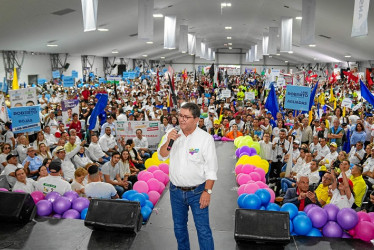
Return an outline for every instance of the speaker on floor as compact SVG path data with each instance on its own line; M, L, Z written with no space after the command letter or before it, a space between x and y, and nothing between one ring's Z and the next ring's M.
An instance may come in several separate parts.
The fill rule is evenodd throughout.
M290 239L289 224L289 213L285 212L271 211L256 210L246 209L236 209L235 214L235 231L234 236L236 241L248 241L264 243L278 243L285 244L289 243Z
M8 192L0 191L0 222L16 222L25 223L31 221L35 217L36 211L36 207L34 202L30 194L26 193L22 193Z
M139 202L135 202L119 200L92 199L90 203L84 224L88 227L94 230L121 231L129 233L137 233L141 228L143 219L141 213L141 208Z
M126 70L126 64L119 64L117 68L118 70L117 75L123 75L123 72L127 71Z

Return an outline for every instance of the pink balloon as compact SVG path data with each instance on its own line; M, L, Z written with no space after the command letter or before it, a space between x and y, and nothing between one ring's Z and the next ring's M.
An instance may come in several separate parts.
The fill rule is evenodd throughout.
M161 182L160 181L160 186L159 193L162 194L165 188L165 184Z
M261 182L266 183L266 177L264 176L261 180Z
M256 183L255 181L251 180L250 180L245 184Z
M156 191L149 191L148 193L149 199L153 204L154 206L157 203L160 197L160 194Z
M134 184L133 189L139 192L140 193L146 193L150 190L149 189L147 182L143 181L139 180L141 181L138 181Z
M240 164L236 166L235 171L236 175L240 174L241 172L242 174L242 168L243 166L244 165Z
M157 170L159 170L159 167L158 167L154 165L152 166L151 166L146 170L152 173Z
M149 172L150 171L146 171L142 174L144 175L141 175L141 179L140 180L146 181L146 183L149 179L154 178L153 173ZM139 180L139 176L138 179Z
M268 188L268 185L264 183L261 181L257 181L256 183L260 188L260 189L264 188Z
M161 182L163 183L165 178L165 173L161 170L156 170L153 172L154 178L155 178Z
M246 184L250 179L251 181L251 177L250 176L246 174L242 174L238 179L238 184L241 185Z
M0 188L0 191L5 191L3 192L9 191L5 188Z
M31 195L33 199L35 204L37 204L39 201L44 199L44 195L43 192L39 191L35 191L31 193Z
M241 173L237 175L236 178L236 182L238 183L239 178L242 174L243 176L243 173Z
M244 190L245 193L250 194L254 194L259 188L259 186L258 185L254 183L250 183L249 185L248 183Z
M148 172L145 170L141 171L140 171L137 176L138 180L141 180L142 176L145 172Z
M247 174L248 174L254 171L254 166L249 164L244 164L246 165L243 165L242 169L242 173Z
M161 169L165 174L169 174L169 165L166 163L163 163L159 164L160 171Z
M165 176L164 182L165 186L166 186L169 181L169 177L166 173Z
M253 172L249 174L252 180L256 181L260 181L261 179L261 178L260 174L256 172Z
M247 185L248 184L244 184L242 185L238 188L237 192L239 196L244 193L245 188Z
M265 188L268 192L269 190L269 192L271 196L270 202L274 202L275 200L275 194L273 190L269 188Z
M374 212L372 212L368 213L368 214L370 218L372 223L374 223Z
M356 233L355 237L356 236L362 240L367 242L373 239L374 239L374 224L368 221L359 221L356 227L355 226Z
M348 231L348 232L351 236L355 236L356 232L355 234L355 228L353 228Z
M366 212L360 211L361 212L357 212L357 214L359 218L359 222L362 221L366 221L371 222L371 218L370 217Z
M255 172L259 174L261 178L261 180L264 179L266 174L264 170L260 168L255 168L254 171Z
M26 193L22 190L13 190L13 192L22 193Z
M153 178L152 178L147 181L147 182L149 190L150 191L156 191L158 192L160 188L160 183L157 179Z

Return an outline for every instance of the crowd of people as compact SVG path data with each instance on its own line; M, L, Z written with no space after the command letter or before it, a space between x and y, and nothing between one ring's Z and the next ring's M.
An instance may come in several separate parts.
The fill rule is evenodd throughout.
M179 78L177 73L174 87L165 77L157 87L157 80L138 79L128 82L97 84L94 79L86 84L77 83L78 87L67 89L50 82L39 88L42 130L26 134L13 134L10 120L3 124L2 133L4 137L0 157L0 171L13 190L23 190L28 193L37 190L45 192L56 191L63 193L68 190L74 190L83 196L109 198L119 197L137 181L137 173L145 168L144 163L153 153L141 129L136 130L134 139L116 136L116 121L160 121L161 136L174 128L178 130L180 117L179 110L184 101L195 103L200 107L201 115L197 126L217 138L225 138L232 140L243 135L249 135L261 145L260 157L269 161L270 168L267 180L276 193L278 202L292 202L303 208L309 203L315 203L321 206L331 203L344 207L373 211L374 159L374 128L372 107L360 97L359 92L350 88L344 76L337 82L311 80L307 85L312 89L318 83L316 98L310 113L284 109L285 86L276 86L276 94L278 98L279 112L274 116L265 106L269 91L267 74L247 73L238 76L228 76L217 84L212 82L209 77L201 76L195 80L193 75ZM79 99L79 113L72 114L72 121L68 128L62 119L61 100ZM103 112L99 114L93 130L88 130L90 117L98 100L95 96L99 93L109 94L108 103ZM350 98L353 106L341 108L341 104L344 98ZM254 99L249 100L245 98L244 92L253 92ZM231 91L231 97L224 97L222 92L227 89ZM290 160L293 167L287 167Z

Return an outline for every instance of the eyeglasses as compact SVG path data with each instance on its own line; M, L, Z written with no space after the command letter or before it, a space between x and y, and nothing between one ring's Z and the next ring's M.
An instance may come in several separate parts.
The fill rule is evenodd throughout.
M191 118L195 118L192 116L187 116L179 114L178 117L180 120L186 121Z
M10 147L4 147L4 149L10 149Z

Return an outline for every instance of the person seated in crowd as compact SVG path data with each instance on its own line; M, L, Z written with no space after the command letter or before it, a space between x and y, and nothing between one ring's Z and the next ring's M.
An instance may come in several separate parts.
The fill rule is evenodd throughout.
M232 126L232 130L231 131L226 133L225 136L227 138L231 140L233 140L237 138L238 137L243 136L243 133L238 130L238 128L237 124L233 124Z
M257 139L258 137L260 141L261 140L263 136L263 131L260 126L259 124L259 120L258 118L254 118L253 120L252 127L249 131L249 135L253 138L257 136Z
M43 192L45 194L49 193L53 191L60 193L62 196L66 191L71 191L71 187L69 183L62 178L61 161L62 160L56 159L50 163L49 168L50 174L47 176L39 179L36 186L36 189Z
M124 191L129 189L129 183L126 181L121 180L120 176L120 172L119 168L118 163L120 160L120 153L118 152L113 152L113 154L110 161L106 163L103 165L101 170L103 174L104 180L105 182L113 185L117 191L118 194L121 198Z
M101 148L107 155L111 155L113 152L117 152L118 148L115 137L111 134L111 128L112 127L108 126L105 128L105 132L104 134L100 136L99 143Z
M209 133L212 135L216 135L222 137L223 135L222 126L221 128L220 123L218 119L216 119L215 121L214 119L214 124L212 128L211 128Z
M198 127L199 128L207 132L207 127L205 126L204 119L203 117L200 117L197 125Z
M44 135L46 142L47 147L51 148L49 149L54 149L57 145L56 137L51 133L51 129L50 126L45 126L44 129Z
M47 145L47 142L44 136L44 135L43 131L39 131L37 134L36 140L32 143L32 145L34 148L34 149L38 150L40 144L42 143L46 145Z
M69 136L69 138L67 142L64 146L64 148L67 154L68 153L72 151L77 147L76 140L76 136Z
M330 165L330 169L335 169L336 174L337 173L340 173L339 168L340 170L340 164L344 161L350 162L348 160L348 155L345 151L341 151L340 153L339 151L338 158L337 156L336 160L333 160ZM324 172L326 172L325 170Z
M11 189L15 184L16 180L15 170L19 168L23 168L23 166L22 165L18 163L17 156L12 154L9 154L6 159L7 160L7 164L5 168L1 173L1 175L5 175L9 185L10 185Z
M77 154L73 157L73 161L76 168L82 168L89 164L93 163L91 159L86 155L85 150L86 150L85 147L82 146Z
M86 197L91 198L112 199L118 199L119 197L116 190L113 185L105 182L102 182L101 179L102 173L96 165L93 165L88 168L88 184L85 185L85 191Z
M71 160L76 154L84 144L84 140L81 144L74 148L71 152L67 153L66 152L64 148L65 147L60 146L56 147L56 159L59 159L61 162L61 166L63 173L63 175L64 179L70 183L73 181L74 177L75 167Z
M321 182L315 191L317 198L322 207L326 205L328 203L329 199L329 187L332 183L333 182L332 175L328 172L322 176L322 180Z
M131 160L134 164L136 168L140 170L140 171L145 170L144 162L140 155L134 147L135 145L132 139L128 139L126 142L125 149L129 151L131 158Z
M260 154L259 154L261 158L267 160L271 165L272 157L272 144L270 140L270 133L268 132L264 132L263 138L264 139L259 142L260 146Z
M101 128L100 137L103 137L105 134L109 136L110 135L112 135L115 139L116 133L116 129L114 121L115 121L114 117L112 115L108 115L106 119L106 123L103 124ZM108 132L107 128L109 128L109 134L108 134L107 130Z
M74 173L74 179L72 183L71 184L71 189L76 192L81 196L85 196L85 185L87 184L87 180L85 179L88 174L87 170L85 168L81 167L79 167Z
M57 145L58 146L53 149L52 154L52 158L53 160L56 156L56 151L57 147L61 146L59 147L65 147L63 146L67 143L66 142L64 139L60 138L61 139L58 139Z
M350 141L351 147L356 146L358 142L365 143L366 139L366 132L365 132L363 124L360 122L361 123L357 123L355 127L351 136Z
M369 196L368 200L369 201L364 204L363 204L361 212L362 211L368 213L374 212L374 191L372 191Z
M49 149L46 145L45 143L40 143L38 148L37 155L43 160L47 158L50 159L52 159L52 157L51 153Z
M69 132L70 134L70 130L74 129L76 131L76 135L81 139L83 138L83 136L81 132L82 128L81 121L80 123L79 117L77 113L73 113L72 116L73 119L72 120L69 127Z
M369 190L373 190L374 182L374 147L372 147L370 156L365 162L363 165L363 177L367 185Z
M331 200L330 200L329 204L331 204L335 205L340 209L347 208L351 208L354 203L355 199L353 193L353 188L354 186L351 180L348 179L344 172L342 172L342 178L339 178L339 185L337 185L336 177L335 175L335 171L331 170L332 180L331 188L331 192L329 194Z
M333 143L330 143L330 153L327 154L324 158L324 159L319 162L320 170L321 171L329 171L330 169L330 165L338 156L337 147L338 147L336 143L335 142L331 142Z
M2 131L2 135L4 135L5 144L6 143L10 144L11 150L14 150L16 145L16 143L15 139L14 134L11 129L12 123L10 122L5 122L4 126L4 130Z
M121 158L119 162L118 163L120 171L120 176L122 180L124 180L129 181L131 185L134 185L137 181L137 172L135 171L131 171L131 168L135 168L135 165L132 163L129 151L128 152L125 148L121 153Z
M148 145L148 141L146 137L142 135L142 131L141 129L137 129L136 132L136 136L133 140L135 144L135 148L140 154L144 161L149 158L151 157L151 150L150 150Z
M60 122L58 126L58 128L56 132L55 131L55 136L58 141L59 137L60 139L62 134L67 132L65 129L65 124L61 122Z
M299 178L296 183L296 187L294 188L288 188L283 200L283 203L292 203L294 204L298 207L299 211L303 211L306 206L310 204L315 204L319 206L321 206L320 205L313 190L309 188L309 178L306 176L299 176Z
M318 154L318 153L321 149L321 145L320 145L318 136L314 135L313 137L313 141L312 142L309 146L309 150L312 154L314 158L316 158Z
M53 110L51 110L47 116L45 118L45 124L44 122L45 128L48 127L51 129L49 130L51 131L47 132L54 136L58 129L59 125L59 124L55 116L55 111ZM46 138L47 140L49 139L47 138Z
M37 177L38 170L41 165L42 165L43 161L43 159L39 156L37 156L34 147L30 146L27 150L27 155L28 155L25 159L22 164L28 174L28 178L29 177L35 180Z
M43 162L43 165L39 167L38 172L38 176L37 180L41 179L40 178L46 177L50 174L48 172L48 167L44 164L44 160ZM50 159L44 159L48 161L49 161L48 165L49 167L49 165L52 160Z
M367 187L362 175L363 171L363 167L360 165L358 165L357 164L352 167L351 171L351 175L349 179L352 181L353 185L353 192L355 197L355 201L352 207L353 209L360 208L362 204Z
M338 169L335 169L335 174L339 174L338 178L342 178L342 173L344 172L348 179L349 177L350 179L351 173L350 164L349 160L343 160L340 164Z
M92 160L99 163L103 164L109 161L110 159L110 158L102 149L99 143L97 142L99 141L97 133L93 133L91 136L91 143L89 144L88 151Z
M6 159L7 157L11 152L11 145L8 143L4 143L1 149L0 160L0 172L2 172L5 167L6 167L7 163Z
M330 147L332 143L335 143L337 148L337 151L340 152L341 150L342 143L342 139L344 134L344 130L343 129L340 125L340 123L339 119L335 119L333 122L333 126L331 127L330 128L328 133L327 138L330 139ZM331 146L330 149L331 151Z
M69 139L71 136L75 136L76 140L75 139L75 144L80 144L82 141L80 137L78 137L76 129L70 129L69 132Z
M28 140L25 135L20 135L18 138L18 143L16 149L17 154L18 154L19 163L22 163L25 159L27 156L27 148L29 147L29 143Z
M172 130L172 126L173 125L169 124L168 118L166 116L162 118L162 124L161 122L160 127L161 135L162 135L166 134L168 130L169 131L171 128Z
M26 172L25 172L24 168L17 168L15 171L16 181L11 191L20 190L26 193L31 193L35 191L37 183L32 179L31 178L27 178Z
M356 144L356 146L352 147L350 152L349 153L348 160L349 158L350 163L355 164L359 164L362 159L363 159L365 152L365 150L363 148L363 142L359 141Z
M370 158L371 158L371 150L373 146L373 144L368 144L367 146L366 144L366 148L364 144L365 149L365 153L359 164L362 165Z
M323 138L319 138L319 142L320 148L317 150L317 154L315 155L315 159L319 161L323 160L326 156L326 155L330 153L330 149L327 144L326 142L326 138L325 137Z

